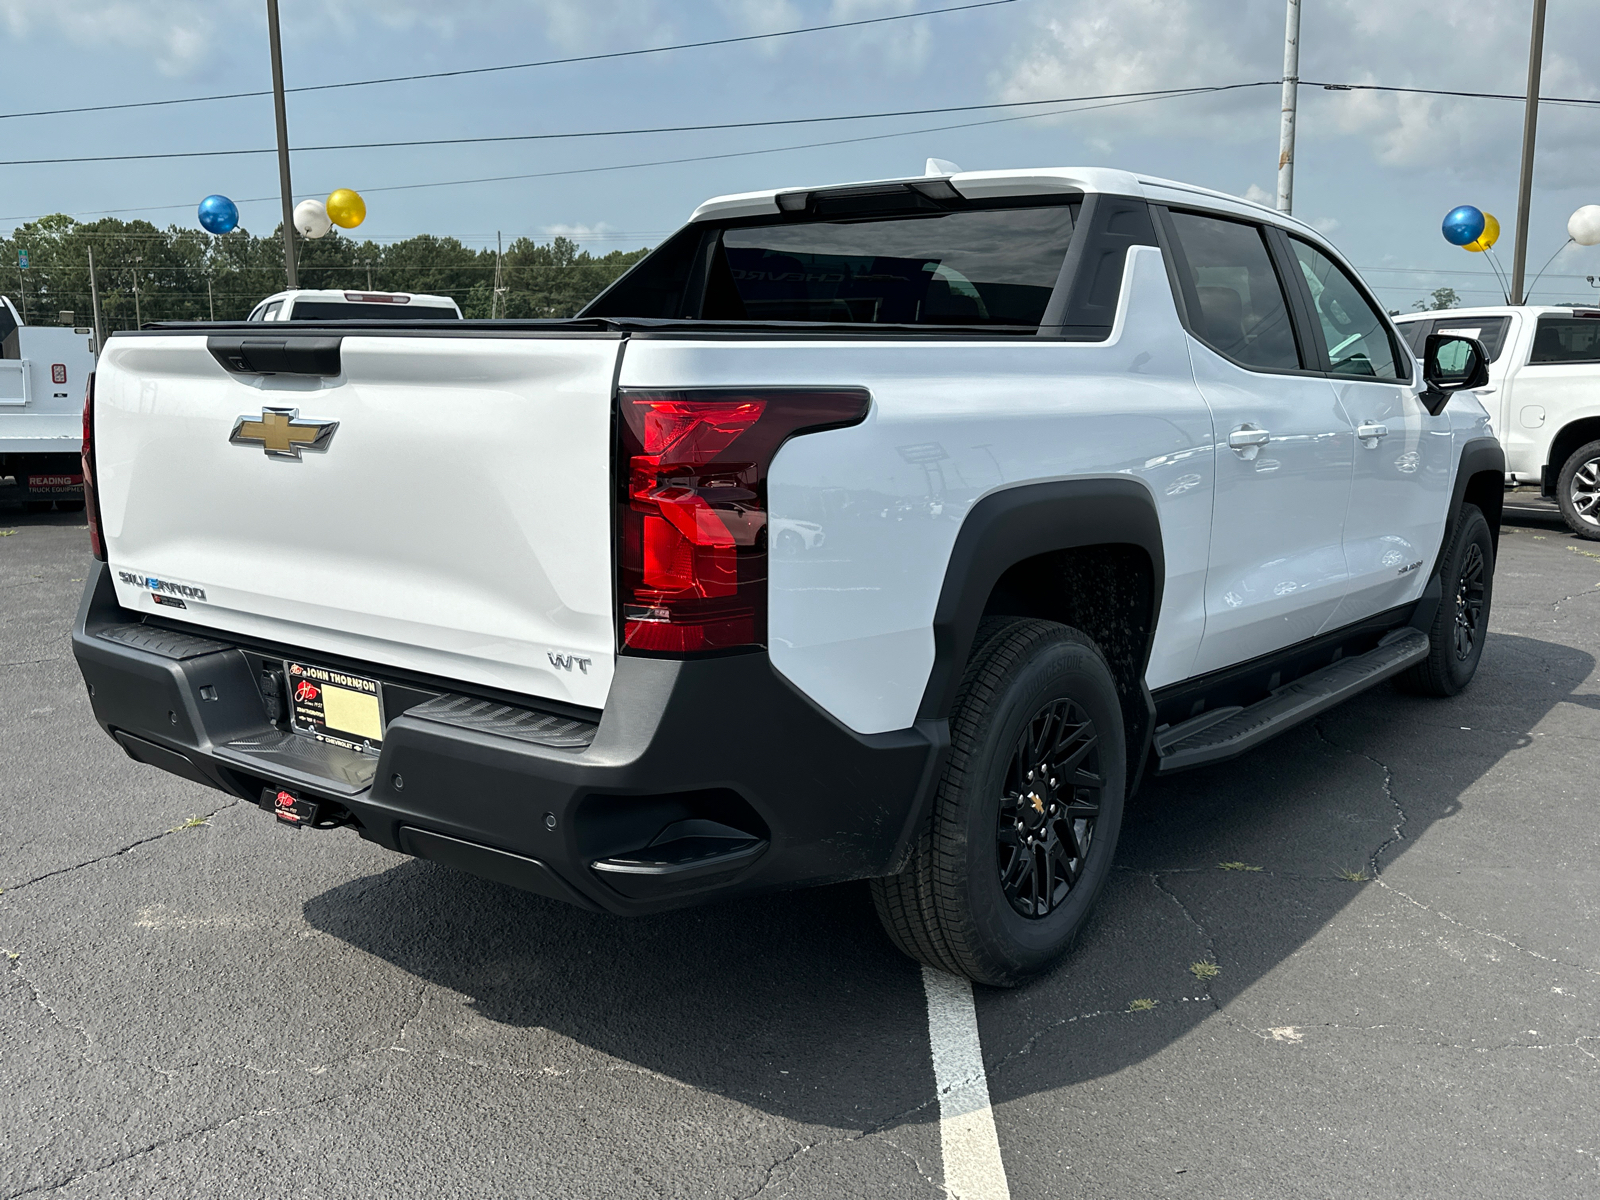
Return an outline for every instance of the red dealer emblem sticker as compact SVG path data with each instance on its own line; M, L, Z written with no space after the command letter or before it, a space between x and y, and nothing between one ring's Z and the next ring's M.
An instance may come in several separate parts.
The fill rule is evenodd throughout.
M56 385L63 385L67 383L67 369L65 364L56 363L51 365L51 375L52 383Z

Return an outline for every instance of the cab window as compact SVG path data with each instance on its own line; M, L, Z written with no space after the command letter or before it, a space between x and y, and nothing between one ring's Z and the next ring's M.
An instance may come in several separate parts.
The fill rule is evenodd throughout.
M1186 303L1190 311L1190 330L1198 339L1240 365L1266 371L1298 370L1302 368L1284 292L1260 228L1248 223L1175 210L1169 214L1184 262Z
M1334 374L1388 380L1408 379L1410 373L1399 370L1399 358L1387 321L1346 271L1315 247L1297 238L1289 239L1306 283L1325 338L1327 359L1321 368Z
M1600 319L1556 317L1545 316L1538 320L1529 365L1600 362Z

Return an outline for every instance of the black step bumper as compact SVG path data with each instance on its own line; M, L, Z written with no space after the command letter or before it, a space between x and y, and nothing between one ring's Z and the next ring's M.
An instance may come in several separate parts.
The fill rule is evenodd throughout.
M537 699L520 706L434 681L396 680L393 693L406 698L405 711L389 713L379 756L335 752L270 722L258 683L262 660L280 653L327 663L325 654L244 644L224 634L152 625L117 605L108 569L98 563L85 591L72 641L97 720L133 758L258 803L265 789L291 789L383 845L580 905L620 913L647 912L731 894L883 875L899 869L931 795L947 738L943 721L879 735L856 735L819 709L776 673L764 652L695 660L620 657L606 709L585 723L581 714L541 712ZM336 660L328 664L386 680L384 668Z

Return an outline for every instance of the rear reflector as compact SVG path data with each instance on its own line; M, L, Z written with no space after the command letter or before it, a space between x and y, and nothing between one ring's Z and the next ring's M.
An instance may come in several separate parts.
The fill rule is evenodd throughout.
M778 449L791 436L854 424L865 418L871 400L863 389L798 390L713 389L688 391L620 391L620 422L618 587L622 650L680 653L766 645L767 471Z
M106 559L97 494L95 488L93 441L93 422L95 383L95 373L88 373L83 417L82 440L82 485L87 526L90 536L92 554L95 559L102 561Z

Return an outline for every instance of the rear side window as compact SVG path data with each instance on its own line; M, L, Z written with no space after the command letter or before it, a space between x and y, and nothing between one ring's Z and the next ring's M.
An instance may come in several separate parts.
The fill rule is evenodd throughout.
M1539 318L1529 365L1571 363L1587 363L1600 362L1600 319L1555 317Z
M704 315L706 319L880 324L1039 327L1073 235L1075 204L1040 207L955 211L871 219L778 223L724 229L712 261Z
M1252 224L1176 211L1170 214L1188 276L1191 330L1200 340L1236 362L1260 370L1299 370L1301 365L1283 289L1260 228Z
M1307 283L1326 343L1328 361L1324 368L1334 374L1390 380L1409 379L1409 371L1399 370L1397 352L1386 320L1347 272L1315 247L1296 238L1289 241Z
M294 305L290 320L295 321L317 321L322 322L348 320L373 321L408 321L453 320L459 318L455 310L436 306L421 306L409 304L371 303L350 303L307 301L301 300Z
M1426 336L1436 332L1474 338L1482 342L1490 362L1497 361L1505 347L1510 324L1510 316L1488 317L1451 317L1397 321L1396 326L1405 342L1420 359L1425 350Z
M267 305L261 317L262 321L272 321L276 320L282 307L283 301L273 301Z

